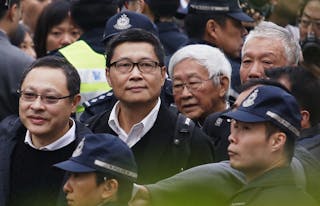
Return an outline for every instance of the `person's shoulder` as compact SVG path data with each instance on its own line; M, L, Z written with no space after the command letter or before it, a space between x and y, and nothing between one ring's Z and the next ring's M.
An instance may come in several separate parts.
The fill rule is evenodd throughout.
M210 114L205 120L205 121L203 125L203 131L207 134L209 135L214 134L219 130L220 131L218 133L222 132L220 130L223 129L223 131L227 130L230 125L230 120L222 117L223 114L231 110L227 109L227 110ZM227 132L229 131L225 131Z
M29 66L35 59L25 53L20 49L17 47L11 44L7 44L9 45L2 45L0 46L1 56L0 55L1 61L3 60L10 61L12 64L17 65Z
M12 137L16 136L16 133L20 131L20 129L24 129L24 127L18 115L11 115L9 116L8 116L2 120L1 119L0 126L0 134L1 140L3 136L5 138Z

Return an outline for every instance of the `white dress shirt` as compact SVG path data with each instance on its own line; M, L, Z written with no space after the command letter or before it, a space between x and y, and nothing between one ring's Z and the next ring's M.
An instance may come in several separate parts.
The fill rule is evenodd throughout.
M27 130L25 138L24 143L27 144L33 148L39 150L50 151L54 151L62 148L66 146L72 142L76 139L75 132L76 129L75 122L74 120L70 118L71 122L72 120L72 125L71 127L62 137L48 145L44 146L39 148L35 147L32 141L29 130Z
M120 125L118 120L119 106L118 107L119 102L117 102L114 106L112 110L109 118L108 123L110 127L119 137L122 140L130 147L132 147L150 130L153 126L155 122L158 115L159 110L161 102L160 98L158 98L158 101L154 108L151 111L142 121L135 124L133 126L128 134L122 129Z

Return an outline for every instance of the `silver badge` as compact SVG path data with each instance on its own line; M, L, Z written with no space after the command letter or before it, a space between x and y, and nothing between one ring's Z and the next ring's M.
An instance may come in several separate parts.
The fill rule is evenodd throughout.
M82 150L84 145L85 138L84 137L78 145L74 152L73 151L72 157L76 157L81 155L82 154Z
M248 107L254 104L254 100L257 98L258 92L259 90L257 89L253 91L249 96L242 104L243 107Z
M130 19L128 18L126 14L122 14L117 20L117 22L114 26L115 29L119 30L123 30L131 28L133 26L130 23Z

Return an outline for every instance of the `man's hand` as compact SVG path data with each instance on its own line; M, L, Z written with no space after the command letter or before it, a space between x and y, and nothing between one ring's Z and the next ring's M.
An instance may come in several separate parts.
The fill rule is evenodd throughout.
M151 206L151 200L150 195L148 190L145 186L141 185L134 184L133 193L132 198L129 203L129 206Z

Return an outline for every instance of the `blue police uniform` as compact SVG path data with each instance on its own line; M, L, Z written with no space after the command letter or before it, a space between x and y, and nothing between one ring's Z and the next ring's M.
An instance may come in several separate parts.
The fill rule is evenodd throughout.
M217 112L209 115L206 119L203 125L202 129L207 135L211 137L212 140L215 147L215 155L216 161L228 160L229 158L227 150L229 143L228 137L230 133L230 120L228 119L222 118L221 115L231 110L229 109L222 112Z

